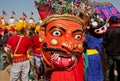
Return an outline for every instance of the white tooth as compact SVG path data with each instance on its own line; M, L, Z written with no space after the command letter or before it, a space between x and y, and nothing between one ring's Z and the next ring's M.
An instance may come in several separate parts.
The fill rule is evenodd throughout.
M55 52L52 56L52 58L56 55Z
M75 60L75 56L72 56L71 60L72 58L73 62Z
M52 57L53 60L55 58L55 54L53 54Z
M52 55L52 59L55 60L57 60L59 56L59 54L55 53Z
M62 58L58 57L58 61L60 61L60 59Z
M68 60L71 61L70 57Z
M55 58L53 59L57 60L59 56L59 54L56 54Z

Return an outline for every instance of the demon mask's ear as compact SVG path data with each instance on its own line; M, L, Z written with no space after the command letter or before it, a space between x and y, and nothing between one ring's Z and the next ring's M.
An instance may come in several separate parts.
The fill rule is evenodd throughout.
M80 17L84 22L84 30L88 29L88 25L90 20L90 18L86 13L82 14L84 13L81 13Z
M88 29L89 28L88 23L87 21L84 25L84 30Z
M45 39L45 28L43 27L41 27L39 35L39 42L43 42Z

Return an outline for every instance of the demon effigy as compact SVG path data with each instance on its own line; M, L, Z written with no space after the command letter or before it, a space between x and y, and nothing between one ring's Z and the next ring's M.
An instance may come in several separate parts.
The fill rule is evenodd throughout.
M83 50L84 50L83 45L85 37L85 32L84 21L80 18L76 16L67 14L63 14L65 15L52 15L48 17L44 20L43 19L43 24L40 31L40 35L39 40L41 43L42 55L45 62L55 70L52 73L50 81L84 81L84 58L82 54Z
M87 69L87 78L88 80L86 81L102 81L104 80L102 66L101 59L100 55L101 57L102 50L102 46L103 40L102 35L106 32L107 28L107 26L105 21L102 17L101 19L100 16L96 13L94 13L91 17L91 19L88 24L86 35L85 40L86 46L87 44L87 48L86 52L88 56L88 63L89 61L88 65L89 65Z
M42 56L44 60L48 67L52 68L45 72L47 73L51 71L49 74L50 81L84 81L85 77L84 71L85 73L84 66L85 68L84 61L84 57L83 53L84 49L83 43L84 44L85 35L85 31L86 27L85 25L86 23L89 19L86 13L83 14L79 9L80 8L79 4L75 3L72 1L60 0L55 0L57 1L52 0L49 2L43 0L43 2L39 2L39 5L36 1L35 4L36 6L41 18L43 21L41 25L41 29L39 33L39 38ZM74 11L75 9L80 11ZM84 10L83 12L85 12ZM68 4L69 3L71 4ZM54 5L51 5L52 4ZM77 5L74 5L75 4ZM46 75L47 77L47 74Z

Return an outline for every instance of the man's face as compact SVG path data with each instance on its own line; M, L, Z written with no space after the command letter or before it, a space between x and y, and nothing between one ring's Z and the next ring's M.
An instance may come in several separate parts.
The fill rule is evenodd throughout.
M40 30L40 39L42 51L43 58L47 64L55 68L60 69L69 69L74 67L77 63L80 58L83 51L84 34L84 32L81 25L75 22L67 20L55 20L57 21L53 21L48 24L45 31ZM42 37L42 41L41 39Z

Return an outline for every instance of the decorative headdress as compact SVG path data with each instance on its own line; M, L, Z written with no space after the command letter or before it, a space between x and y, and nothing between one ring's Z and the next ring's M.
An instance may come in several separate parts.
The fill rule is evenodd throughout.
M106 23L104 19L103 21L103 17L102 19L99 15L100 14L94 13L91 18L90 23L89 21L89 26L94 29L100 28L101 27L105 25Z
M74 15L80 17L82 17L86 15L87 16L89 16L89 13L88 13L90 9L87 8L91 8L90 7L88 3L88 1L83 0L77 1L79 0L75 1L77 0L73 1L75 0L39 0L39 2L37 1L35 1L35 6L37 9L41 18L42 19L43 19L50 15L57 14L61 15L62 14L69 14Z
M59 20L57 19L62 20L70 20L78 23L83 26L85 25L83 24L84 22L82 19L76 16L67 14L60 15L56 14L53 15L49 16L44 19L42 25L41 26L45 25L46 24L55 20Z

